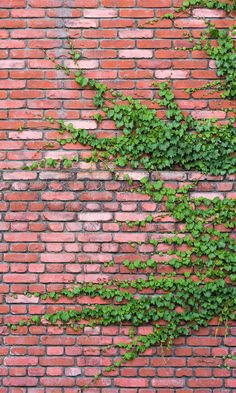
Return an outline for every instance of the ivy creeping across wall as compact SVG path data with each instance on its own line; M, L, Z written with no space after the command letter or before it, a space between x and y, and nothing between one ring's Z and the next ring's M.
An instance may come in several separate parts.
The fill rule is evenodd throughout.
M145 177L137 183L126 177L127 182L131 190L147 195L157 203L163 203L167 212L178 222L182 223L180 232L159 240L169 246L169 251L164 255L159 250L159 241L150 235L148 242L152 249L148 260L140 258L136 261L123 260L123 265L132 272L143 272L147 277L122 281L114 279L101 283L83 283L54 292L29 294L45 299L49 298L56 301L62 297L75 298L85 295L92 299L98 296L102 299L106 300L106 304L91 304L79 309L66 309L20 321L19 326L41 325L45 321L53 325L70 326L77 332L87 326L125 324L131 326L130 339L128 343L119 342L116 346L122 349L123 353L113 365L103 371L109 372L135 358L154 345L171 345L175 339L182 335L189 335L192 331L208 325L214 317L227 326L230 321L236 321L236 242L233 233L236 227L236 201L232 199L222 199L192 198L191 192L195 185L188 185L176 190L165 186L162 180L152 181L150 177ZM166 119L162 119L157 116L156 110L150 109L139 101L108 88L105 84L89 78L80 69L73 76L80 87L94 90L94 105L98 110L94 117L99 123L106 119L113 120L121 133L115 138L101 138L83 129L76 128L71 124L67 125L63 120L58 122L61 135L59 141L62 147L68 143L89 145L93 148L90 160L107 164L112 160L117 166L124 167L130 164L132 168L143 167L149 171L180 167L187 170L192 169L214 175L236 173L236 137L234 116L222 124L215 120L196 120L189 114L186 118L177 104L168 83L153 84L158 88L159 94L158 105L166 109ZM197 45L208 52L216 61L222 76L227 75L224 84L226 98L235 96L235 81L232 79L235 71L232 41L224 33L211 26ZM47 159L24 168L29 170L59 165L57 160ZM231 11L234 6L216 1L205 2L203 6ZM135 328L144 325L152 326L152 334L134 336ZM142 222L126 222L131 227L144 226L156 218L149 214ZM183 2L182 12L194 6L202 6L203 2L195 0ZM212 48L208 40L209 36L218 39L218 46L226 49L218 52L216 47ZM75 51L71 42L71 55L76 64L80 58L80 54ZM63 69L67 75L71 73L67 67L56 63L57 69ZM70 160L63 161L64 166L69 167L74 163ZM93 383L99 378L99 374L94 377ZM51 123L55 122L53 118L48 118ZM117 179L114 168L112 172ZM149 296L143 293L148 290ZM15 325L10 327L16 329Z
M75 128L71 122L68 126L63 120L59 121L59 131L64 137L58 140L62 147L68 143L90 145L93 149L92 160L110 160L113 156L116 166L125 167L129 162L132 168L136 168L141 165L148 170L160 170L169 168L174 169L177 165L186 170L193 169L214 175L234 173L236 168L236 158L235 154L236 148L235 117L230 118L225 124L218 124L216 119L196 120L190 114L186 119L175 101L174 95L166 82L158 84L160 97L158 101L159 105L167 109L166 113L167 121L157 117L156 110L150 109L139 101L108 89L106 85L84 76L83 71L78 71L75 75L77 83L83 87L90 87L95 90L94 105L102 110L93 117L99 122L106 118L114 121L118 130L122 130L121 136L110 138L100 138L94 134L90 134L87 130ZM36 163L31 166L25 167L25 169L36 169L40 163ZM111 99L105 97L106 92L118 97ZM41 167L46 166L43 161Z
M205 87L212 88L224 92L220 95L224 98L231 99L236 99L236 59L235 42L233 38L236 33L235 26L228 30L221 29L223 30L216 29L214 23L210 23L208 28L206 32L202 34L200 39L196 44L193 49L198 50L205 50L210 57L216 62L217 71L217 75L224 78L224 80L218 80L214 82L210 83ZM217 39L217 45L215 46L212 45L212 39ZM195 91L195 89L188 89L189 92ZM203 86L201 89L205 88Z
M130 342L121 342L114 346L122 349L123 353L112 366L105 368L102 373L109 372L135 358L154 345L169 346L173 344L174 339L184 335L190 335L192 330L198 331L202 327L207 326L213 318L218 318L220 324L228 325L229 321L236 321L236 242L232 232L236 227L235 213L236 209L236 200L215 198L211 200L202 197L193 199L189 194L193 185L188 185L176 190L166 187L161 180L153 182L146 177L137 182L127 179L132 190L150 196L153 201L164 203L166 209L176 221L182 223L182 230L170 237L164 237L158 241L153 235L149 237L148 244L153 247L148 260L141 258L135 261L124 260L123 265L132 272L144 273L147 277L128 280L113 279L100 283L83 283L48 293L32 293L26 295L39 297L44 300L48 298L57 301L62 297L77 299L81 296L85 295L91 298L91 304L79 309L70 308L57 311L53 313L21 320L18 325L23 326L40 325L46 323L65 327L70 326L76 331L81 332L85 326L130 325ZM134 335L135 329L144 325L152 326L153 332L146 335ZM159 243L169 244L169 251L165 255L158 250ZM106 304L93 304L92 299L98 297L105 300ZM142 225L154 220L150 214ZM102 374L97 374L91 382L92 385ZM134 221L133 226L140 225ZM149 296L143 293L148 290ZM10 327L16 329L15 325Z
M205 20L208 26L208 29L202 33L200 39L197 40L195 46L191 49L196 50L204 50L211 59L215 61L217 70L217 75L221 79L207 84L199 88L191 89L187 89L188 92L193 92L199 90L207 89L211 88L217 91L221 91L221 97L233 100L236 98L236 59L235 42L234 38L236 33L236 25L234 25L228 29L217 29L212 21L210 22ZM229 13L236 11L236 6L235 2L222 2L217 0L213 1L199 0L191 0L189 1L184 1L182 6L175 9L174 13L166 14L162 17L160 19L174 19L182 16L187 12L191 11L196 6L205 8L223 10ZM142 25L143 28L155 24L160 18L155 18L150 20ZM193 42L193 37L190 37L190 42Z
M110 89L104 84L94 79L88 78L82 69L74 73L74 78L80 87L94 90L93 104L99 110L93 117L99 124L105 119L114 121L116 128L120 131L119 135L112 138L101 138L95 134L91 134L85 129L75 128L72 123L68 124L62 120L58 121L59 132L63 135L58 141L63 147L66 143L89 145L93 148L92 161L113 159L116 165L124 167L129 163L133 169L141 165L148 170L157 170L181 168L187 170L197 170L203 173L209 173L213 175L223 175L227 173L234 173L236 169L236 146L235 113L230 107L225 111L229 113L228 121L220 122L216 119L198 120L191 115L185 116L176 102L168 82L158 83L153 81L153 88L158 90L159 98L152 100L152 104L158 104L159 108L164 108L166 112L166 119L158 118L156 109L150 109L139 100ZM216 61L217 74L225 78L194 89L188 89L188 93L207 88L223 91L222 96L228 99L234 99L236 94L236 55L234 37L235 31L233 27L229 31L216 29L213 24L209 24L209 28L196 43L193 49L204 50ZM25 169L35 169L48 166L57 167L57 160L49 159L25 167ZM73 43L69 41L71 49L70 54L77 65L81 55L73 49ZM67 76L71 74L68 67L58 64L54 58L48 57L56 64L56 68L64 70ZM68 167L73 163L65 159L62 166ZM217 39L217 46L212 45L212 39ZM50 122L54 124L54 119L49 118ZM73 160L77 160L76 156Z

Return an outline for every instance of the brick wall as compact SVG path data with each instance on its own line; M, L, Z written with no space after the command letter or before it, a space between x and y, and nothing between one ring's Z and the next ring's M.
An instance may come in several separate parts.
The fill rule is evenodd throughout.
M205 27L202 16L212 18L218 27L230 26L234 22L222 12L199 9L174 21L161 20L144 28L140 28L148 18L163 15L182 2L162 0L0 0L0 175L1 253L0 314L0 393L75 393L98 371L112 363L120 354L113 348L103 354L102 347L128 337L129 326L86 329L85 333L48 326L17 328L16 332L8 330L7 323L15 323L27 315L40 315L70 306L68 299L61 299L59 303L27 297L24 293L59 289L74 282L91 281L112 277L121 278L134 277L121 263L125 258L136 259L139 254L148 255L149 247L142 245L134 247L129 242L144 241L150 236L159 238L178 229L178 224L170 217L163 217L139 230L127 227L126 220L141 219L149 212L162 211L162 206L158 206L145 196L128 192L125 182L112 179L111 174L102 167L80 162L74 170L30 172L22 171L22 165L46 157L74 156L79 150L83 160L88 154L89 148L78 145L68 145L62 150L57 142L58 134L43 118L49 116L71 120L75 125L84 127L102 135L113 135L116 131L111 121L104 121L99 130L93 117L92 95L89 90L81 90L70 77L55 69L54 64L45 58L44 48L51 55L74 67L68 56L67 36L73 38L75 48L82 51L83 58L79 63L89 75L148 103L157 94L152 87L153 78L160 80L170 79L181 108L199 118L216 117L225 119L226 114L221 109L230 103L220 100L219 95L196 92L190 97L184 89L201 85L216 78L214 63L202 52L181 51L176 48L191 46L186 36L190 31L197 38ZM222 367L222 356L236 351L236 326L230 326L226 338L224 327L217 328L216 320L210 326L189 337L178 339L172 349L163 354L159 347L152 349L125 367L106 375L88 393L121 393L232 393L236 391L235 364L229 369ZM235 198L235 176L223 177L203 176L198 186L198 193L211 197L219 195ZM200 175L193 172L165 171L160 175L172 187L194 180ZM131 176L138 179L145 175L142 171L129 171ZM79 299L79 305L87 304L90 300L85 297ZM112 268L103 265L112 259L116 262ZM139 327L139 333L148 332L148 327Z

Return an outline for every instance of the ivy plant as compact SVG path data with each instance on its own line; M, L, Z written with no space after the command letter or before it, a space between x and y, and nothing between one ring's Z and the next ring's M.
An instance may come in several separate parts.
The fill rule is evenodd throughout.
M133 272L142 272L142 277L131 278L127 280L113 279L98 283L82 283L49 292L26 293L27 296L35 296L46 302L49 299L57 302L64 297L75 300L85 295L92 299L91 303L78 309L66 307L52 313L25 318L10 327L15 330L24 325L28 326L49 323L53 325L68 326L79 332L86 326L130 325L131 329L129 342L120 342L114 346L122 349L120 357L113 364L94 376L91 385L95 384L103 373L112 371L143 353L153 345L170 346L175 338L190 334L209 324L212 319L216 318L227 326L230 321L236 321L236 241L233 232L236 227L236 201L229 198L221 198L208 199L204 197L195 198L190 195L196 184L192 184L176 189L167 187L161 179L153 181L150 174L135 183L127 174L124 180L130 190L149 196L151 200L165 207L165 211L181 224L181 230L158 241L151 232L147 242L153 250L133 261L127 259L123 261L123 268ZM103 83L87 77L83 70L76 70L74 77L80 88L94 90L93 102L97 112L93 118L99 123L106 119L113 120L121 134L112 138L100 138L94 134L59 120L58 125L61 137L58 141L63 146L69 143L88 145L92 147L91 161L107 163L112 159L118 167L124 167L129 164L134 168L143 167L149 171L180 167L187 170L191 169L214 175L235 173L236 165L235 147L236 143L235 118L231 118L221 124L216 120L196 120L191 115L185 116L177 104L168 83L153 84L159 91L158 106L166 109L166 119L159 118L156 110L149 108L140 101L109 88ZM232 39L224 30L218 31L212 24L196 45L200 49L204 49L216 62L219 75L224 77L224 98L235 98L235 58ZM233 2L220 2L216 0L185 0L177 13L198 6L220 9L229 12L236 9ZM149 214L141 221L127 221L128 228L145 227L155 221L155 216ZM48 166L57 167L56 160L48 159L30 165L24 169L31 170ZM137 328L144 325L152 326L152 333L141 335L137 334ZM70 41L71 55L77 65L80 57ZM71 71L51 58L59 69L70 75ZM160 243L167 245L168 251L164 253L159 251ZM96 297L105 300L104 304L93 303ZM217 39L217 47L211 46L209 39ZM64 167L72 165L74 159L64 162ZM110 261L104 268L114 265L114 261ZM224 359L226 363L234 355L229 355ZM49 117L49 122L54 124L55 120ZM110 170L116 179L115 169Z

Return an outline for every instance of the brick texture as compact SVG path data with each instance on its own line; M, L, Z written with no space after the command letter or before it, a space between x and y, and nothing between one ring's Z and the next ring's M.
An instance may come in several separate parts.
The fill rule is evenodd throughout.
M194 93L192 98L184 89L200 86L216 78L215 65L203 52L180 51L179 48L189 46L186 36L190 32L195 39L206 26L202 18L206 16L216 22L218 27L230 26L234 21L222 11L195 9L192 14L174 21L160 19L152 26L142 27L147 19L159 16L171 11L171 6L181 2L165 0L0 0L0 233L1 271L0 294L0 393L76 393L95 374L111 364L120 354L113 348L103 353L101 348L128 337L129 327L86 328L85 333L48 326L22 327L12 332L7 327L7 323L15 323L27 315L40 315L68 307L75 302L62 298L57 304L25 295L25 291L38 292L57 290L76 282L133 277L121 263L125 258L136 259L138 253L147 254L151 250L143 245L132 246L130 242L146 241L151 235L161 237L176 230L178 225L171 217L165 216L141 229L127 227L126 220L141 219L162 209L146 196L128 192L124 181L114 181L109 173L101 165L95 166L81 162L75 170L28 172L22 171L22 166L45 157L72 157L78 150L84 159L90 148L79 145L68 145L62 149L56 141L59 136L56 129L51 129L43 118L48 115L72 121L77 127L84 127L104 136L114 135L114 124L105 121L99 130L93 118L94 111L91 92L80 90L71 78L56 70L53 63L45 58L44 49L51 55L64 60L68 66L74 67L68 55L67 37L72 38L76 49L83 53L79 65L86 70L89 76L103 81L113 88L122 90L148 104L157 94L152 87L153 77L160 81L170 79L176 97L182 109L198 118L218 117L224 120L226 115L222 109L227 103L219 98L219 94ZM236 326L230 325L226 338L224 329L220 327L216 335L217 321L213 321L210 326L189 337L176 340L175 344L164 356L160 347L153 348L120 370L104 375L88 393L236 393L235 368L222 368L222 356L236 351ZM236 197L235 176L223 177L203 176L194 195ZM160 174L165 183L174 187L196 179L200 175L194 172L165 171ZM143 178L144 171L128 171L129 175L136 179ZM88 304L88 298L84 297L79 300L79 305ZM116 265L107 267L103 264L113 259ZM139 327L139 334L147 332L149 327Z

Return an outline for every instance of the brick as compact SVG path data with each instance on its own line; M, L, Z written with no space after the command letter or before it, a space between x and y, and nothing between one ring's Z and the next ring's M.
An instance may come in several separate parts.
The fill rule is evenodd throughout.
M58 7L62 6L62 0L42 0L40 3L36 0L29 0L29 4L31 7L48 8L54 7Z
M24 357L24 359L16 357L11 357L13 358L8 357L10 358L6 359L4 363L8 366L23 366L21 365L28 366L33 366L37 364L38 362L38 361L37 357Z
M85 18L113 18L117 16L117 10L115 9L108 10L104 9L88 10L90 9L82 11Z
M43 386L53 386L51 387L60 386L64 387L68 386L72 386L74 385L74 381L72 378L68 377L64 378L60 378L56 377L57 378L51 377L42 377L40 380Z
M111 192L95 192L91 193L86 192L82 193L81 192L79 199L82 201L111 201L113 198L113 196Z
M13 9L11 10L11 14L12 18L43 18L45 15L45 10L44 10L40 8L38 9Z
M61 253L59 254L55 253L49 254L51 253L45 253L41 256L41 260L42 262L51 263L68 263L73 262L75 261L75 257L72 255L64 253L65 254Z
M65 2L65 6L78 8L79 7L93 8L98 6L98 0L66 0Z
M109 21L111 20L106 20L106 19L101 21L101 27L104 28L125 28L134 27L135 24L133 19L125 20L116 18L116 19ZM132 15L129 15L129 19L131 16ZM121 11L120 12L121 14Z
M147 379L141 378L139 377L138 379L126 378L116 378L115 381L115 385L117 386L129 388L130 387L146 387L148 386L148 382Z
M77 175L77 179L79 180L83 179L98 180L110 180L112 177L110 173L105 171L94 171L92 172L78 172Z
M78 20L69 20L65 22L65 26L68 28L97 28L98 26L98 21L97 21L93 19L81 19L81 18Z
M190 74L190 72L189 71L179 70L161 70L155 72L155 77L158 79L182 79L189 78Z
M12 274L5 274L4 277L4 282L9 283L15 283L13 284L20 283L29 283L36 282L37 278L38 277L34 274L26 274L28 275L22 274L14 274L10 273Z
M219 345L220 339L221 338L213 337L189 337L187 340L188 344L194 346L202 346L200 345L206 346L204 345L211 346L215 346Z
M12 222L19 221L37 221L39 217L39 215L35 213L19 212L12 213L8 212L7 214L6 212L5 220L8 221L14 221Z
M159 7L157 8L162 7L166 8L171 6L171 0L138 0L138 4L136 4L140 7Z
M120 40L103 40L101 43L101 48L132 48L136 45L135 44L134 40L128 40L122 39Z
M202 19L178 19L174 21L174 26L178 28L205 28L206 26L206 22Z
M42 200L53 201L57 201L57 200L61 201L65 201L74 200L75 198L75 197L74 193L70 192L45 192L43 193L42 194Z
M74 213L62 212L53 213L49 212L44 212L42 215L45 220L52 221L71 221L75 219L75 215Z
M226 378L225 382L225 386L228 388L234 388L236 387L236 383L235 379Z
M134 7L135 5L135 0L119 0L119 7L121 8ZM106 7L117 7L117 1L115 0L103 0L102 3L103 6Z
M180 51L172 49L167 50L161 49L159 49L155 51L155 57L159 59L166 58L166 59L179 58L187 58L188 56L188 54L184 51Z
M20 40L3 40L0 44L0 48L5 48L9 49L14 48L25 48L25 42Z
M173 68L177 68L197 69L203 69L207 68L208 63L207 60L193 60L195 61L189 60L174 60L173 63Z
M188 385L189 383L189 387L197 388L206 387L213 388L222 387L222 380L220 379L215 378L213 379L201 378L203 379L200 378L196 379L190 379Z
M36 262L38 261L38 256L35 254L23 253L25 254L18 254L16 253L12 254L8 252L4 257L4 260L7 262L27 263Z
M120 243L133 242L137 242L141 241L142 242L146 242L147 238L147 235L145 234L131 233L130 232L128 237L127 238L127 234L123 234L119 233L121 234L114 234L114 241Z
M18 192L10 193L10 192L5 195L5 200L8 201L20 201L18 200L30 201L37 200L38 198L38 193L34 192L30 193L24 192Z
M119 37L122 38L152 38L154 33L153 32L150 28L150 30L129 29L130 30L121 30L119 33Z
M119 56L122 58L151 58L153 55L152 50L138 50L140 49L126 50L124 49L119 51Z
M18 8L25 7L26 5L26 0L1 0L1 8L8 8L12 9L13 8Z
M97 233L82 233L78 235L78 241L80 242L84 242L88 243L99 242L103 243L104 242L108 242L112 241L112 236L109 234L103 233L99 233L95 232Z
M204 8L200 8L198 9L194 9L192 13L194 17L207 18L207 17L214 18L218 18L225 17L226 13L224 10L217 10Z
M12 378L3 378L3 382L5 386L15 386L19 387L21 386L25 387L29 386L36 386L38 381L38 379L33 377L14 377Z
M154 379L152 383L153 387L162 388L166 387L167 388L175 388L184 387L184 379L176 378L157 378L159 379Z
M26 22L23 20L14 20L0 19L0 28L4 29L11 28L25 28L26 26Z
M74 235L69 233L58 233L54 232L56 233L45 233L40 235L41 239L41 241L46 242L55 242L57 243L58 241L63 242L74 242Z
M4 239L8 242L36 242L37 240L37 234L31 233L7 233L4 235Z
M88 222L95 221L108 221L112 220L112 213L102 213L98 212L100 213L79 213L78 216L78 220L81 221L90 221Z
M22 60L1 60L0 67L0 69L17 69L24 68L25 64L26 63Z

